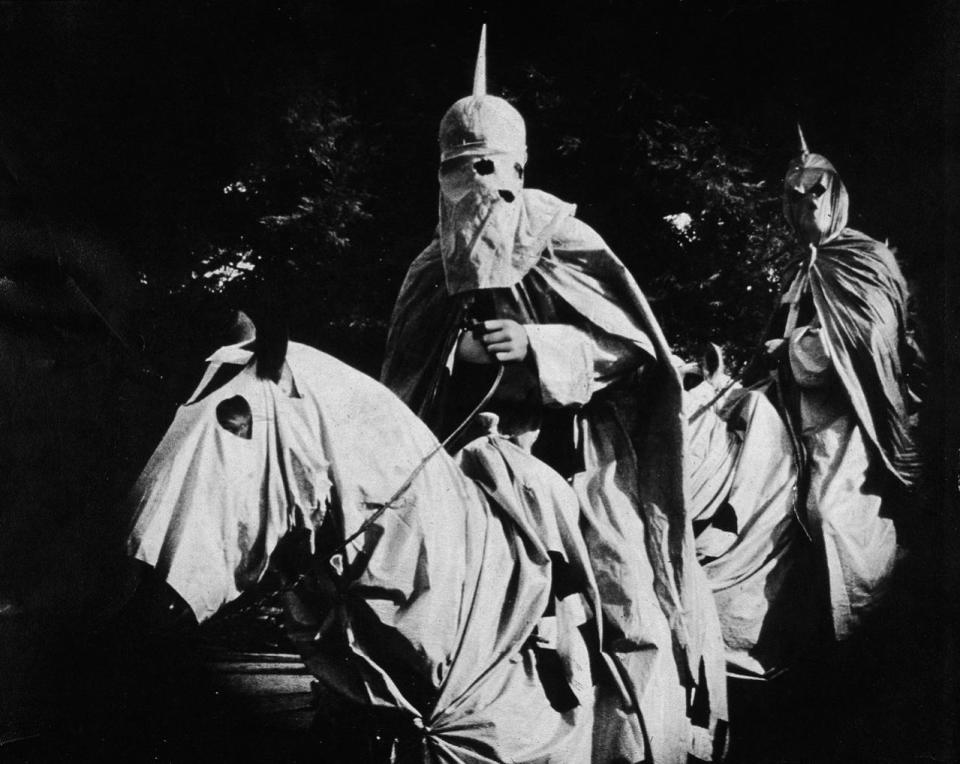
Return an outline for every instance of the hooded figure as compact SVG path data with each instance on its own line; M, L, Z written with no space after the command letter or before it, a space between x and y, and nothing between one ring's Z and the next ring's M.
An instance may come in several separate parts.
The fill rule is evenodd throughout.
M687 512L693 518L698 556L707 573L717 602L731 674L771 679L816 645L828 624L836 638L849 636L879 599L892 571L897 548L896 529L883 502L893 485L910 486L918 465L910 433L904 363L916 353L905 331L907 288L892 253L883 245L847 227L848 195L834 167L825 157L809 152L801 136L801 154L789 164L784 181L783 214L807 247L806 255L792 263L783 282L788 285L770 325L765 363L753 363L751 370L771 369L769 376L745 379L746 389L725 385L723 397L704 384L687 394L689 482Z
M722 648L715 607L694 554L690 524L684 513L683 430L680 382L662 332L635 280L597 233L574 216L575 207L547 193L522 187L527 144L523 119L508 102L486 94L484 32L472 95L455 102L440 122L439 225L432 241L410 266L392 315L382 379L442 438L455 430L479 401L491 394L486 409L499 417L499 429L570 480L580 501L584 534L600 593L604 639L599 651L612 669L597 689L594 761L685 762L688 753L710 760L718 720L726 719ZM495 384L497 365L503 365L503 380Z
M848 635L880 596L893 568L897 548L896 529L883 500L893 485L910 486L916 477L918 460L911 433L904 363L913 351L907 332L907 288L898 264L887 246L847 227L848 194L832 164L825 157L808 151L801 135L801 155L789 165L784 182L784 213L800 239L809 246L806 255L793 263L784 282L789 284L773 322L769 347L778 349L777 383L800 466L800 513L825 558L834 633L839 639Z

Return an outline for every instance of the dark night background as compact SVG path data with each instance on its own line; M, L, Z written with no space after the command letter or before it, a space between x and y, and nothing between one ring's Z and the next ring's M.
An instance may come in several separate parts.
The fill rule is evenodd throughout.
M436 2L272 3L0 3L0 541L0 745L23 732L33 740L97 738L84 752L113 752L109 724L81 706L112 714L139 701L156 713L166 692L86 690L119 673L117 651L144 657L132 630L108 643L102 638L123 523L122 497L199 373L202 360L228 333L231 309L281 310L294 336L376 374L389 312L407 265L428 242L436 221L436 125L450 103L469 92L480 24L488 23L489 91L511 98L528 122L527 184L572 201L635 273L679 353L706 339L724 344L736 365L750 355L778 287L775 268L791 251L778 207L782 172L797 151L796 124L800 120L812 149L832 159L851 194L851 226L894 245L914 292L914 330L926 348L930 372L929 399L921 425L930 473L904 520L913 555L896 625L865 647L879 657L861 695L881 698L863 713L833 719L840 742L800 761L950 761L957 751L955 644L958 524L955 508L957 342L956 202L957 14L947 3L790 0L454 4ZM127 722L126 758L183 760L178 748L151 748L148 722ZM693 236L682 237L663 217L685 211L694 217ZM56 697L30 722L28 696Z

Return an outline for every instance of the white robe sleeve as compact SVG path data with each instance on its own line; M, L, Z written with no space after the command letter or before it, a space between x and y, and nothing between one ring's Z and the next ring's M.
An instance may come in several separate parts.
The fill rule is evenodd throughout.
M536 362L543 405L558 406L581 406L586 404L595 393L609 384L619 375L640 365L644 356L643 350L626 342L599 333L595 334L575 326L559 324L525 325L531 351Z

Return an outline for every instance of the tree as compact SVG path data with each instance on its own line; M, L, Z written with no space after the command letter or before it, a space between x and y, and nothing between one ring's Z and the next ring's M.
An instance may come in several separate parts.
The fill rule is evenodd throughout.
M738 370L754 352L780 288L779 273L792 252L792 238L781 211L780 188L770 186L756 171L756 151L747 135L735 133L709 118L707 104L695 98L666 97L629 72L618 78L619 86L592 94L571 117L568 99L543 95L560 92L558 83L531 68L510 93L525 114L535 115L537 133L552 147L550 180L559 188L582 194L590 203L581 205L582 215L597 227L635 276L648 296L674 350L688 359L704 340L724 346L732 366ZM596 114L616 115L598 127L589 120Z

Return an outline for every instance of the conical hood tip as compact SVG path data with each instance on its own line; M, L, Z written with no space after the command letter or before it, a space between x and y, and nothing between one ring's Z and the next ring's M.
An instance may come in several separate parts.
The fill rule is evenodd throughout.
M479 100L487 95L486 62L486 23L482 26L475 68L472 97Z
M804 136L804 134L800 125L798 121L797 127L800 145L800 152L801 158L805 160L810 154L810 152Z

